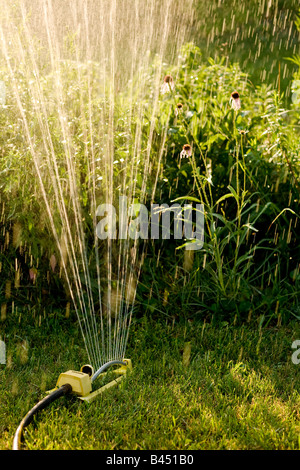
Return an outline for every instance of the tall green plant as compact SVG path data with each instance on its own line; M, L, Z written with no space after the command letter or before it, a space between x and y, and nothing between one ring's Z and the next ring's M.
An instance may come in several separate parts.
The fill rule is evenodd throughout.
M277 91L265 86L255 89L236 65L227 67L211 60L208 65L201 64L200 51L189 44L183 52L180 67L172 69L172 73L176 80L176 89L162 100L162 117L171 111L168 135L167 152L162 179L163 196L172 195L173 201L200 202L205 208L205 242L202 250L195 254L195 269L200 269L197 260L205 258L203 272L196 282L210 286L212 296L207 296L206 301L215 304L218 311L225 302L230 302L235 314L241 300L247 300L249 310L254 298L262 296L268 287L288 280L288 257L282 244L276 242L276 230L287 232L287 224L296 223L295 181L287 175L289 171L288 163L296 145L288 146L294 139L287 111L281 107L280 98ZM239 90L242 106L237 110L232 108L230 101L231 92ZM193 151L189 159L180 159L180 153L184 144L189 144ZM286 200L281 191L290 191L290 201ZM297 238L296 231L292 229L293 247Z

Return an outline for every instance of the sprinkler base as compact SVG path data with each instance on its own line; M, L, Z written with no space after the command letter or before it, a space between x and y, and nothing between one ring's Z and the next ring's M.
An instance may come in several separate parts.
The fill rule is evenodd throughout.
M119 368L114 370L113 373L117 375L118 377L93 392L92 392L87 395L83 396L78 396L79 399L86 402L90 403L91 402L98 396L107 390L119 384L122 380L126 374L126 373L132 369L132 364L130 359L124 359L125 364L121 365ZM103 372L103 373L99 375L100 378L105 376L108 372Z
M130 359L124 359L123 364L112 372L118 376L115 379L105 385L94 391L92 391L92 382L93 368L87 365L83 366L80 371L75 371L71 370L61 373L57 381L55 389L49 391L48 393L67 384L71 385L73 393L81 400L90 403L99 395L120 383L128 371L132 370L132 364ZM107 372L103 372L97 377L102 378L108 373Z

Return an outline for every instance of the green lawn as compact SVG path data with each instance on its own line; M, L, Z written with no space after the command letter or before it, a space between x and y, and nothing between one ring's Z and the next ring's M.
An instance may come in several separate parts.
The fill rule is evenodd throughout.
M199 323L162 323L143 318L132 325L127 355L133 362L133 370L121 387L109 391L88 405L72 397L65 397L41 412L27 429L24 449L107 449L124 450L263 449L300 449L299 395L300 377L300 366L292 362L292 342L300 337L300 326L298 322L283 326L261 329L255 324L238 326L225 323L221 326ZM78 330L71 320L53 318L43 322L37 329L34 320L6 326L7 335L8 363L6 369L1 369L0 400L0 449L11 449L14 434L19 423L30 408L45 395L45 391L53 387L60 372L71 368L78 369L86 360ZM191 355L187 353L191 344Z

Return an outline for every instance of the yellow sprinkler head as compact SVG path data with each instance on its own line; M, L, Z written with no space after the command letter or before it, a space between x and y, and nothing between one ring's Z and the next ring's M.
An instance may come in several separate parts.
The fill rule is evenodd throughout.
M87 373L80 371L69 370L69 371L60 374L56 386L58 388L65 384L70 384L72 388L72 392L80 397L84 397L90 394L92 390L91 376Z

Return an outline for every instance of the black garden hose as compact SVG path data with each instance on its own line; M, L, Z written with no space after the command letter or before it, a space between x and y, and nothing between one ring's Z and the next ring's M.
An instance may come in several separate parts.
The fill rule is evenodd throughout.
M53 391L39 402L28 412L19 425L15 434L13 444L13 450L21 450L21 445L23 434L23 429L31 423L35 414L44 409L54 401L62 396L63 396L72 392L72 388L70 384L65 384L58 388Z

